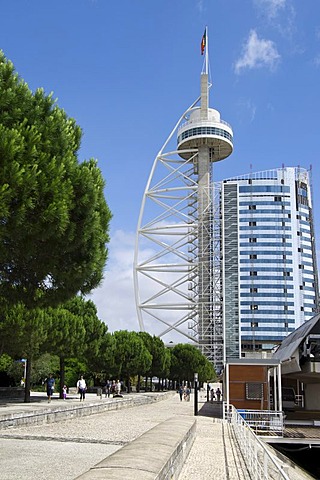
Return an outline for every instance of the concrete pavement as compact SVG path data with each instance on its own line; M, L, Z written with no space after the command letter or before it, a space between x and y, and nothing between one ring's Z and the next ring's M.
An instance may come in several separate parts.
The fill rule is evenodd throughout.
M189 444L191 448L187 457L183 459L183 467L172 472L171 478L177 480L205 480L217 476L222 479L233 480L246 480L250 477L235 439L230 425L220 419L211 417L209 410L218 405L210 406L202 394L199 399L199 416L194 416L193 395L190 402L180 401L178 394L172 392L168 394L147 393L126 395L121 399L102 399L93 394L88 394L85 402L79 402L78 396L71 396L65 401L55 398L48 405L45 395L37 394L32 396L32 403L0 401L0 480L46 480L51 476L71 480L84 475L84 479L107 478L114 478L105 474L106 470L100 469L99 477L97 466L114 465L117 461L117 453L121 451L121 463L126 464L125 446L131 446L131 459L135 440L140 439L140 446L139 454L146 456L139 460L144 464L144 470L134 476L142 479L157 478L148 474L155 469L155 463L152 459L155 451L161 461L164 442L174 429L172 421L191 426L196 420L196 431ZM183 451L186 447L185 437L188 427L177 434L171 456L166 447L167 456L172 457L175 449ZM153 430L152 440L145 441L143 436ZM2 420L11 416L11 426L5 426ZM127 466L131 463L129 454L127 458ZM29 423L20 425L27 418Z

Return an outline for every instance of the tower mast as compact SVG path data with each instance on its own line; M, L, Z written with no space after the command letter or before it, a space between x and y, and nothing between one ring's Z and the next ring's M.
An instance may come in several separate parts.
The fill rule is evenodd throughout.
M156 158L145 191L139 218L134 266L135 289L138 315L142 328L152 321L165 328L159 334L160 338L174 332L184 335L198 344L202 352L215 366L218 371L222 367L223 357L223 335L220 270L215 263L220 260L220 242L216 240L215 212L213 185L213 163L227 158L233 151L233 129L221 119L218 111L209 107L209 66L207 26L201 42L201 55L205 54L204 67L201 73L200 97L183 115ZM146 241L151 242L153 254L147 260L141 251L141 261L139 261L139 238L146 245ZM142 298L139 277L147 279L154 286L152 294ZM177 151L165 151L175 131L177 135ZM153 202L158 208L158 213L151 218L147 214L147 202ZM186 323L193 334L186 334L183 327Z

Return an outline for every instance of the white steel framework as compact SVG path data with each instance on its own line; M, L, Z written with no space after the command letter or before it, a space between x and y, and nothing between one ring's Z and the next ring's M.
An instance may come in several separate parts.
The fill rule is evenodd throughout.
M197 345L218 370L222 369L223 355L223 336L220 249L219 189L215 192L212 177L212 164L227 157L233 150L232 128L221 120L219 112L208 107L208 51L206 51L205 70L201 75L201 96L184 112L156 157L144 193L138 223L134 261L134 284L138 317L141 330L151 331L166 341L190 341ZM176 132L178 147L169 149Z

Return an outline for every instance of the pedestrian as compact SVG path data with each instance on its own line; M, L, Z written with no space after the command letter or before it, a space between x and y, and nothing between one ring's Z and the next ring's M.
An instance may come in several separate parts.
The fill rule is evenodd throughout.
M63 400L66 400L67 392L67 387L68 386L64 385L62 390L63 396Z
M116 388L115 388L117 396L118 395L122 394L121 393L121 383L119 379L116 384Z
M212 403L215 398L215 393L213 387L210 391L211 401Z
M183 397L184 390L182 385L180 385L179 388L178 392L179 392L180 397L180 401L182 401Z
M46 384L46 389L47 393L48 403L52 402L51 401L51 398L53 394L54 390L55 383L55 379L54 379L52 374L49 374L49 377L45 379L44 383Z
M112 380L112 384L110 388L111 393L114 395L116 392L116 384L115 380Z
M187 385L185 392L185 399L186 401L190 401L190 389Z
M216 390L215 395L216 393L217 401L219 402L221 398L221 389L220 391L219 386Z
M111 384L109 380L107 380L105 387L105 398L110 397Z
M85 400L85 393L87 388L86 383L86 382L81 374L81 376L79 380L78 379L77 386L78 392L80 395L80 401Z

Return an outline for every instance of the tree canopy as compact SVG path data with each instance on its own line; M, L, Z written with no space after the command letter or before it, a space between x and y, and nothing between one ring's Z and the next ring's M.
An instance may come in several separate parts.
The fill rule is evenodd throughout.
M29 308L53 306L66 301L78 293L88 293L101 282L107 255L108 232L111 213L104 197L104 181L94 159L79 163L77 156L80 145L82 132L76 122L57 106L52 97L39 88L33 93L15 71L13 65L0 50L0 298L5 298L9 304L22 302Z

